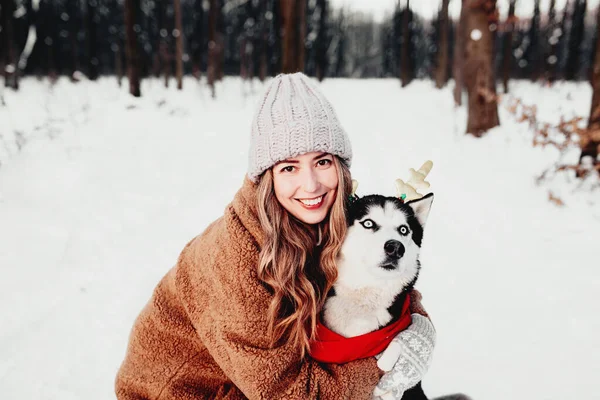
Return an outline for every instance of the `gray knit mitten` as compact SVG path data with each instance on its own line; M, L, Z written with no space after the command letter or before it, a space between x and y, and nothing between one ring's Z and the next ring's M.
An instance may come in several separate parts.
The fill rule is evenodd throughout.
M436 338L435 330L430 320L419 314L412 314L412 323L407 329L399 333L379 356L378 363L379 368L386 372L375 389L373 395L373 400L400 400L405 391L413 387L422 380L429 367L431 360Z

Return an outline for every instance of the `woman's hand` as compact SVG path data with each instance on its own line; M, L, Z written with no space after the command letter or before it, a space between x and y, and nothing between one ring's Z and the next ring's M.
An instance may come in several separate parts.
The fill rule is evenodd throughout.
M385 351L378 356L378 367L386 372L375 389L373 395L375 400L401 399L404 392L419 383L429 368L436 339L435 330L429 318L423 315L427 315L420 302L422 296L415 290L411 295L412 324L405 330L396 336Z

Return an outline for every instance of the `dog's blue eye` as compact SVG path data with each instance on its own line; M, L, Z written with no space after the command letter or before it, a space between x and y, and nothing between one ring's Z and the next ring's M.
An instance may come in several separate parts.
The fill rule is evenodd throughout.
M409 228L407 226L403 225L398 228L399 233L404 236L408 235L409 231Z
M361 224L364 228L368 229L372 229L375 225L373 221L369 219L367 219L363 221L362 220Z

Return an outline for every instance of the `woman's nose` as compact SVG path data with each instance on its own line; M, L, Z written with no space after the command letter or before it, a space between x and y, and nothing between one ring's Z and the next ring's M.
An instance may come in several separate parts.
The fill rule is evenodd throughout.
M319 187L319 183L317 175L312 171L306 171L306 173L304 179L304 190L307 192L313 192L317 191Z

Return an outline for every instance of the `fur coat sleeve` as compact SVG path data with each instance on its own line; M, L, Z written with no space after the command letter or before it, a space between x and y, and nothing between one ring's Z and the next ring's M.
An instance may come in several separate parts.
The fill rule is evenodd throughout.
M125 359L116 378L116 396L122 400L145 399L293 399L369 399L382 374L373 358L355 361L341 365L322 364L309 357L301 361L299 351L288 345L270 346L267 336L267 311L271 296L257 277L256 269L262 236L255 210L255 185L247 180L223 216L185 247L176 266L164 277L155 290L152 298L134 324Z

